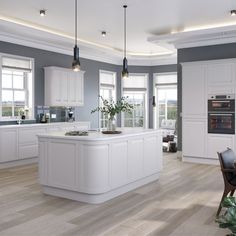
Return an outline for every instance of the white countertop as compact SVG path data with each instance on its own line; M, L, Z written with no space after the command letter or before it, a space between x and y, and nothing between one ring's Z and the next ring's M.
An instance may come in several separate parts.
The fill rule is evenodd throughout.
M74 140L87 141L102 141L114 139L130 137L133 136L137 136L150 134L157 133L161 134L161 130L159 129L142 129L129 128L125 129L117 129L123 132L119 134L103 134L102 132L96 131L89 131L88 136L69 136L65 135L65 132L55 132L44 134L40 134L37 136L41 138L58 139Z
M82 123L86 124L90 122L82 121L75 121L73 122L57 122L43 123L39 123L25 124L21 124L5 125L0 125L0 129L7 128L17 128L21 127L19 128L36 127L51 126L55 125L53 126L59 125L63 125L84 124Z

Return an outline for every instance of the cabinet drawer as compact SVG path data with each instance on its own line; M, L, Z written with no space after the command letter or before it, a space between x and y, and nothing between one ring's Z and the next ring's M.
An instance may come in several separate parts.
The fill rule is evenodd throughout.
M19 158L22 159L34 157L38 156L38 145L36 144L37 145L33 145L21 146L19 148Z
M25 145L30 144L37 144L38 142L37 134L44 133L45 133L46 130L44 129L39 129L31 128L29 129L19 129L19 142L20 146L21 144Z

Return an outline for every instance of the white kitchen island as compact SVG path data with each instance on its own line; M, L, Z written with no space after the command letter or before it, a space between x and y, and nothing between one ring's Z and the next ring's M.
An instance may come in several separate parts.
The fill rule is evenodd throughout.
M91 203L100 203L108 200L131 190L158 179L162 166L162 138L160 130L146 129L124 129L121 134L103 134L100 132L89 132L89 136L65 136L63 132L39 135L39 153L40 163L39 167L40 177L40 181L44 193L47 194L79 201Z

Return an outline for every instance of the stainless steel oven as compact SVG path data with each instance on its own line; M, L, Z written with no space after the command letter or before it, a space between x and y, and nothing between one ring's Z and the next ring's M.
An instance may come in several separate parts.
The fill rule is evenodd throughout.
M209 95L208 100L208 133L229 134L235 134L235 99L234 95L230 94L228 95Z
M208 112L235 112L235 100L234 95L209 95L208 100Z
M208 113L208 133L212 133L227 134L235 134L235 113Z

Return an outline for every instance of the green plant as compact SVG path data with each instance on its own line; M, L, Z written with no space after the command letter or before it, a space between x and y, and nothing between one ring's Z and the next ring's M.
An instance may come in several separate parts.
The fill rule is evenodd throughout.
M113 119L115 115L120 113L121 112L126 112L131 113L133 109L133 105L129 104L126 100L127 97L120 97L122 98L116 101L118 102L114 102L114 100L112 99L109 100L105 99L101 96L98 96L101 98L102 104L102 105L92 110L91 113L95 113L93 112L99 111L103 113L108 116L109 119Z
M235 197L225 197L222 203L222 207L226 208L226 209L223 215L220 215L219 218L216 218L216 222L219 223L219 227L222 228L228 228L232 233L227 236L236 236L236 201Z

